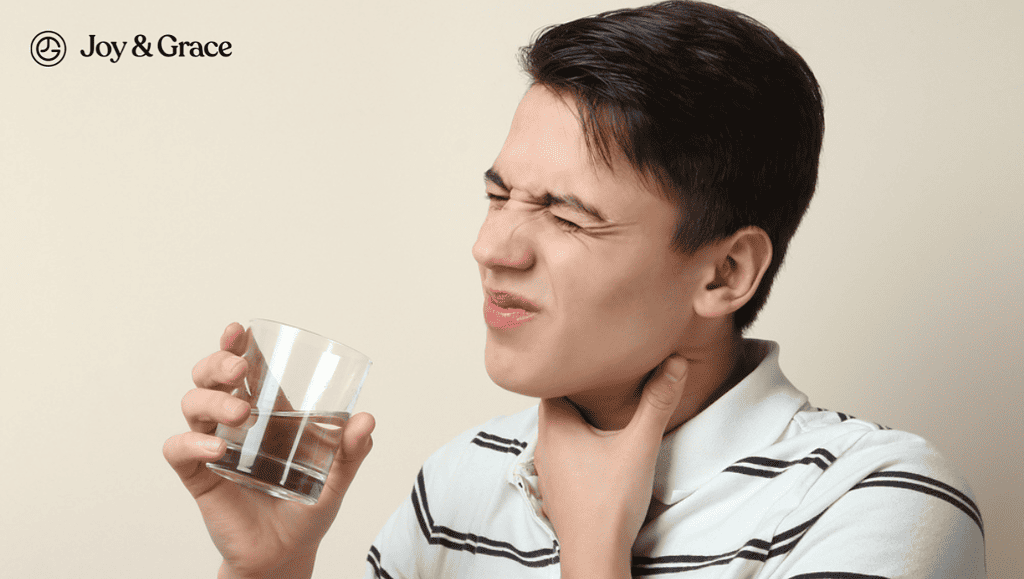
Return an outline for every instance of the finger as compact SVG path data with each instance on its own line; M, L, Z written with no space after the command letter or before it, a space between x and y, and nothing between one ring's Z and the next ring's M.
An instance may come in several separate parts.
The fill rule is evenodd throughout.
M232 426L238 426L245 422L250 415L250 405L244 401L222 391L199 388L188 391L183 397L181 404L182 410L191 431L203 433L213 433L218 423Z
M678 355L673 355L663 362L659 371L644 387L638 408L630 424L630 428L639 428L652 436L656 434L659 438L663 435L666 425L678 406L684 391L688 367L685 359Z
M369 413L359 413L349 419L344 428L343 437L323 490L321 494L321 500L327 495L327 499L339 500L345 494L363 461L372 449L373 443L371 434L375 427L375 419Z
M346 424L340 451L343 461L360 460L366 456L372 446L371 435L375 427L375 420L373 416L366 412L353 415Z
M225 391L229 391L242 386L244 376L248 366L244 358L225 350L220 350L199 361L192 370L192 378L195 385L200 388L216 389Z
M164 457L180 478L193 497L197 497L203 494L224 479L206 468L205 463L215 461L221 458L226 450L226 444L219 437L193 432L187 432L168 438L165 442L163 448Z
M247 347L246 332L244 327L236 322L232 322L225 329L220 339L220 349L231 353L240 356L244 355Z

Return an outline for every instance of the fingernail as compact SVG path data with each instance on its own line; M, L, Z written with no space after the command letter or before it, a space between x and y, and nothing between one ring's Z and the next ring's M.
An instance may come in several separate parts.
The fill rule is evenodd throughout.
M233 357L225 360L222 366L225 372L232 375L235 374L241 370L241 367L244 362L241 358Z
M221 448L222 440L220 439L205 439L197 443L203 450L212 454L215 454L219 452Z
M239 416L246 410L250 408L248 404L241 400L230 398L223 403L224 410L232 416Z
M667 360L665 368L665 375L668 380L674 383L679 381L682 378L686 371L686 364L684 359L680 356L674 355Z

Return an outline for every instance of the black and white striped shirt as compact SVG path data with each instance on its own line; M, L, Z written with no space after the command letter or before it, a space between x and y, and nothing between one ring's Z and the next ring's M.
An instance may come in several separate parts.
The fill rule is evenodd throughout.
M777 344L760 342L766 356L754 372L700 414L663 438L652 492L658 515L641 529L633 548L632 573L634 577L809 579L940 578L976 578L985 576L982 517L967 486L930 444L917 436L810 406L805 395L793 387L779 370ZM409 498L388 521L370 549L366 571L367 578L559 578L559 542L541 512L532 460L537 434L537 407L516 415L495 419L456 438L432 456L421 469Z

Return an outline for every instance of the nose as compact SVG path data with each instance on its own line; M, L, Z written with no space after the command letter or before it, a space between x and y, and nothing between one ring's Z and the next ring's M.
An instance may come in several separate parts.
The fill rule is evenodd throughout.
M506 208L501 210L489 210L472 249L474 259L484 268L495 269L527 270L534 265L535 255L526 231L527 227L522 227L528 218Z

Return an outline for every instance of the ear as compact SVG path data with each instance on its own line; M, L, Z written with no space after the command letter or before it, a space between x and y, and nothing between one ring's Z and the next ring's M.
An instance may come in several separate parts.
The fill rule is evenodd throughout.
M759 227L749 226L739 230L727 238L716 243L710 248L710 267L695 300L694 307L697 314L706 318L715 318L733 313L749 301L756 291L765 272L771 263L772 255L772 244L766 232Z

